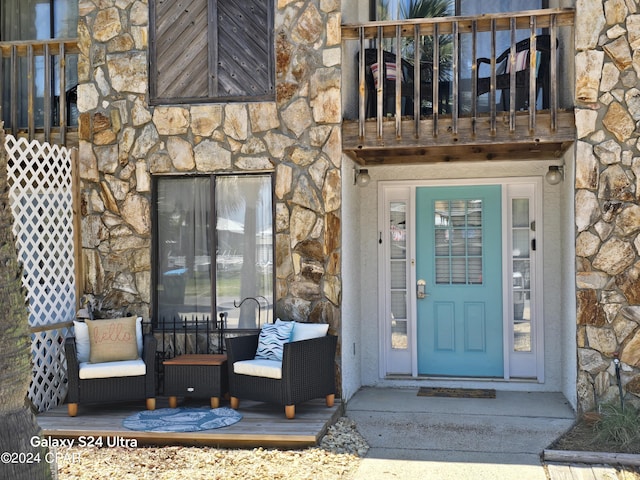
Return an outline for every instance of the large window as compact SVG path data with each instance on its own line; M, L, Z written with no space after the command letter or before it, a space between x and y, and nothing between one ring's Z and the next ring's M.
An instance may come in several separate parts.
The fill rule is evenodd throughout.
M274 98L274 81L273 0L187 0L179 2L172 0L151 0L151 81L150 90L152 103L187 103L220 100L265 100Z
M375 10L371 16L379 20L400 20L414 18L426 18L446 16L479 16L484 14L533 10L547 8L548 0L375 0ZM461 113L470 111L472 102L471 91L471 79L473 63L472 36L464 33L460 38L459 52L453 52L454 39L452 35L440 35L439 40L439 75L441 95L440 103L446 105L450 103L451 87L450 82L453 76L454 56L458 55L459 75L458 95ZM476 58L489 58L491 54L491 32L478 32ZM421 61L423 65L433 65L433 40L431 36L422 36L421 41ZM510 47L511 39L509 31L497 31L496 36L496 57ZM402 46L402 54L406 59L413 60L414 52L413 39L407 39ZM478 107L482 112L489 109L489 94L483 94L478 99ZM526 30L517 30L515 40L517 41L530 37L530 32ZM391 39L383 47L391 52L395 48ZM498 89L496 101L500 104L502 92ZM421 74L430 77L429 68ZM487 71L483 68L479 76L487 75ZM447 106L444 113L450 113Z
M27 41L54 39L77 38L78 10L78 0L3 0L0 4L0 42ZM60 67L59 56L44 57L40 55L34 57L34 78L35 92L33 117L36 127L43 127L45 115L51 115L52 125L59 125L59 117L56 105L60 97ZM28 78L28 57L18 58L16 92L11 91L12 80L11 75L12 67L10 58L2 58L2 81L5 86L2 93L3 118L6 128L13 127L12 123L10 103L12 94L17 98L17 128L26 128L29 118L27 78ZM76 89L77 81L77 56L73 55L66 58L64 85L67 105L67 119L69 125L77 125ZM52 101L53 107L50 111L45 111L45 90ZM45 60L52 71L50 78L46 78Z
M227 328L256 328L266 321L273 306L273 235L272 176L261 175L222 175L183 177L159 177L155 180L154 223L155 248L154 275L155 280L154 317L160 326L174 325L174 321L215 320L221 312L227 313ZM241 302L250 297L257 300Z

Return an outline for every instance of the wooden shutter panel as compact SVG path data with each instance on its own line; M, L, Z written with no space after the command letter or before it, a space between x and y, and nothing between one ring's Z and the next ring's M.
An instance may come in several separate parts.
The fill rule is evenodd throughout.
M216 25L217 49L214 53L215 63L213 74L213 88L218 90L214 94L221 97L265 96L273 94L273 37L272 32L273 0L217 0L217 8L215 18Z
M151 92L153 98L167 99L178 98L207 98L209 94L208 69L209 52L208 47L208 0L156 0L152 3L155 7L153 14L155 36L151 62L153 77Z

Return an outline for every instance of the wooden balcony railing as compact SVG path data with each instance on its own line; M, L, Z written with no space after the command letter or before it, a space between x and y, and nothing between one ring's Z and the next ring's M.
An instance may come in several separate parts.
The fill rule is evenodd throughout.
M569 92L573 90L569 75L562 79L559 74L560 57L564 52L563 62L572 62L572 44L565 46L573 37L574 9L547 9L531 11L490 14L473 17L445 17L342 25L343 48L347 52L356 51L356 85L343 82L343 88L357 90L357 116L346 118L343 127L343 149L360 163L408 163L462 159L506 159L526 154L528 158L559 156L575 138L575 125ZM559 107L562 92L568 108ZM348 53L343 68L348 68Z
M4 128L15 136L27 136L30 140L38 138L48 142L55 142L63 145L67 144L69 131L77 131L76 105L77 101L77 72L76 59L79 52L77 39L53 39L47 40L0 42L0 50L2 55L0 65L0 91L2 95L2 117Z

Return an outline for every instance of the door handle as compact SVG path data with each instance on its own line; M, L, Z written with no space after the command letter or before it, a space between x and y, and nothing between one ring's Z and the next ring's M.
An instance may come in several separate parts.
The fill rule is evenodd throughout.
M417 299L422 299L426 298L427 295L426 290L426 281L422 279L418 279L416 287Z

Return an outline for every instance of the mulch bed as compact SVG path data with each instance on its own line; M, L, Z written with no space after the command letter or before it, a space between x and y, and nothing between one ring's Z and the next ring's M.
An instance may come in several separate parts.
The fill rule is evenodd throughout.
M595 440L596 434L594 428L594 422L583 419L579 419L573 427L551 445L547 448L554 450L589 451L617 453L640 454L640 442L636 442L623 447L618 444Z

